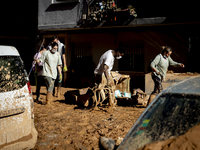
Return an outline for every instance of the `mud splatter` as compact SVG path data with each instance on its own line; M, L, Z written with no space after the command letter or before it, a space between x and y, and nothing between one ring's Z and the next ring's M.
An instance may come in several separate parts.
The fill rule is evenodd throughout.
M36 128L38 132L38 139L35 148L32 150L54 149L73 150L78 149L99 150L99 137L104 136L112 138L116 141L125 137L128 132L136 120L144 110L144 108L128 107L119 107L119 106L114 109L109 111L109 108L101 108L95 111L90 111L86 109L80 109L75 105L66 104L64 95L69 89L61 87L61 94L60 98L54 97L51 106L42 105L34 102L35 124ZM42 86L41 91L40 100L44 103L46 96L46 88ZM32 86L33 94L33 98L36 99L35 90L36 90L35 86Z
M0 59L0 67L1 65L0 72L0 79L1 77L0 84L0 92L8 92L10 91L19 89L25 86L27 82L26 76L26 72L24 68L22 60L17 56L1 56Z

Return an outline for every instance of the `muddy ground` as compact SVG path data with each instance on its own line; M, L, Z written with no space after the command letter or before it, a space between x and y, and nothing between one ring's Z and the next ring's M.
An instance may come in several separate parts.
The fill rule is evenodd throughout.
M112 110L111 110L106 107L100 107L100 109L91 111L87 109L83 108L78 108L77 105L73 105L67 104L64 95L67 91L73 89L66 88L62 88L60 97L53 97L53 102L50 106L39 104L35 102L34 105L35 122L35 126L38 132L38 139L35 148L32 150L45 150L49 149L68 150L99 150L99 138L103 136L109 137L115 140L119 144L122 138L123 139L137 119L141 114L145 108L141 108L129 106L118 106ZM46 88L42 86L41 93L41 101L45 101L46 95ZM32 86L33 98L36 98L35 92L36 90L35 86Z

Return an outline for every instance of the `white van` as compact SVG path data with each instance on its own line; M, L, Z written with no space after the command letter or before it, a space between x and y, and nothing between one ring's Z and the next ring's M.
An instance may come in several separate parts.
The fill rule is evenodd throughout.
M37 132L34 125L34 116L33 112L34 106L30 84L29 79L22 60L19 53L15 47L9 46L0 46L0 149L3 150L9 150L7 149L13 150L30 149L34 147L37 140Z

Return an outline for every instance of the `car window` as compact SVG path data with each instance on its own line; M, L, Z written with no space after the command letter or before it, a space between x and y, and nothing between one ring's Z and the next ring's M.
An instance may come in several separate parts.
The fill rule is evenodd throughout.
M196 95L173 94L173 95L164 94L159 98L143 116L140 120L138 124L136 124L135 128L132 129L125 138L121 145L118 149L123 149L132 150L137 149L149 143L152 143L157 141L161 141L181 135L188 131L188 129L189 129L194 126L200 122L200 96Z
M6 92L14 90L19 90L17 89L24 87L27 82L27 73L25 69L24 68L23 62L19 56L0 56L0 92Z

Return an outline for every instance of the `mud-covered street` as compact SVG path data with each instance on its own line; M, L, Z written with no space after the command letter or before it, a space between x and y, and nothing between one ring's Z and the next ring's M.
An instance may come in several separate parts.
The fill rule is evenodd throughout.
M118 144L125 136L129 130L136 120L144 110L145 108L130 107L126 107L118 106L112 110L105 108L100 108L99 110L95 110L91 111L87 109L81 109L74 105L66 104L64 93L72 89L62 88L61 95L60 97L53 97L53 101L51 106L43 105L34 102L35 125L38 132L38 139L34 150L58 149L61 150L79 150L77 149L86 150L99 150L99 138L102 136L113 138ZM46 88L42 86L41 93L41 101L45 101L46 95ZM33 98L36 99L35 90L35 86L32 86Z

